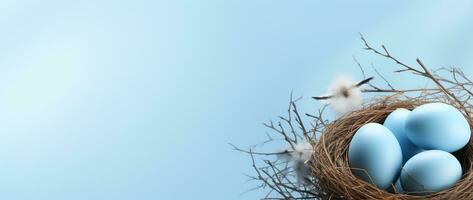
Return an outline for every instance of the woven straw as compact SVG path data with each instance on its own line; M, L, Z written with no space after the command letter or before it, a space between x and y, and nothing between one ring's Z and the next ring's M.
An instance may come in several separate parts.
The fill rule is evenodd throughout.
M454 154L458 159L462 165L463 173L462 179L449 189L425 196L415 196L382 190L354 176L351 171L348 162L348 148L351 140L355 132L362 126L367 123L372 122L382 123L389 113L398 108L404 108L411 109L422 104L432 101L433 100L413 99L383 98L375 101L366 106L362 109L351 113L336 120L327 126L324 132L314 145L313 162L310 163L313 175L317 180L315 184L318 191L324 195L322 199L429 199L464 199L473 200L473 174L472 170L473 160L473 144L472 140L463 148ZM471 118L467 118L472 128L473 122ZM395 190L393 186L390 190Z

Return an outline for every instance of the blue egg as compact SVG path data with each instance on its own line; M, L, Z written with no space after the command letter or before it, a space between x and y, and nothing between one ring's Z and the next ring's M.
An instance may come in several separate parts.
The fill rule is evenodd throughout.
M414 109L407 118L405 126L406 132L408 137L413 143L421 148L428 150L432 150L433 149L451 152L457 151L467 144L470 138L471 131L468 122L461 112L454 107L450 105L442 103L429 103L420 106Z
M451 187L462 177L462 168L458 160L451 154L447 152L439 150L429 150L417 154L407 161L402 170L401 175L401 185L406 193L424 195L440 191Z
M411 111L408 110L403 108L399 108L389 114L385 120L383 125L389 129L394 135L400 144L403 156L403 164L410 158L416 154L423 151L423 150L414 144L410 141L406 134L405 127L405 123L407 118Z
M351 170L354 175L365 181L373 184L381 189L386 189L393 183L399 174L402 164L402 153L400 145L391 131L382 125L377 123L368 123L359 128L351 140L348 151L348 157Z

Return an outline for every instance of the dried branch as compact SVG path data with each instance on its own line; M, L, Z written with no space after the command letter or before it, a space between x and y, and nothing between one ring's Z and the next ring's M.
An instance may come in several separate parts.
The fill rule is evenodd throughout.
M268 190L263 198L268 200L283 199L317 199L326 197L331 195L317 190L319 182L318 177L309 176L304 178L304 183L300 183L297 170L285 157L291 156L300 142L307 141L312 144L317 143L320 136L330 122L324 116L327 105L323 106L314 113L301 114L297 107L297 101L302 98L293 99L292 91L285 116L279 116L279 121L271 121L262 124L273 132L275 136L268 135L267 140L246 150L230 144L234 150L250 155L252 162L253 169L256 175L249 175L250 180L260 183L247 191L260 190ZM353 59L363 75L363 79L352 87L359 87L366 85L361 91L365 93L378 93L382 95L401 95L407 99L422 97L424 99L444 99L459 106L467 117L473 108L472 97L473 82L459 69L447 67L443 67L436 70L429 70L420 59L416 59L417 68L397 59L383 44L380 50L372 47L360 33L361 40L366 50L392 61L399 67L393 73L402 73L407 72L415 78L424 78L435 85L424 88L396 88L372 65L374 76L369 76L361 63L353 55ZM270 152L256 151L255 148L276 141L284 141L289 148L282 150ZM385 86L378 86L370 81L375 77L381 78L384 82ZM332 98L336 93L325 96L311 97L317 100L324 100ZM318 161L308 160L303 164L310 164ZM325 154L329 152L313 152Z

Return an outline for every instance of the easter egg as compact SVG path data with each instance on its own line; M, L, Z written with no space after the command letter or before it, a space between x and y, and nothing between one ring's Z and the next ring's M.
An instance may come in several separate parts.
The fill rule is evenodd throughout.
M407 137L405 129L405 123L407 118L411 111L408 110L403 108L399 108L394 111L388 115L383 124L383 125L391 131L394 135L399 143L400 144L403 156L403 163L404 163L410 158L416 154L422 151L423 150L411 142L409 138Z
M458 160L451 154L447 152L439 150L427 150L414 156L406 162L401 172L401 185L405 192L412 194L418 194L423 195L440 191L451 187L462 177L462 168Z
M454 107L450 105L442 103L427 103L416 108L408 115L405 126L406 132L408 137L413 143L421 148L428 150L436 149L451 152L457 151L467 144L470 138L471 131L468 122L461 112Z
M402 153L401 148L397 140L390 130L382 125L377 123L367 123L358 129L354 135L349 145L348 152L349 165L353 174L357 177L376 186L381 189L386 189L393 183L399 174L402 164Z

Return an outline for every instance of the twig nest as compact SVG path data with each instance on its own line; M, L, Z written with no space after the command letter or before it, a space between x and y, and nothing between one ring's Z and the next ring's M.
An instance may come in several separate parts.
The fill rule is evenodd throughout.
M459 160L463 173L461 178L456 184L449 188L435 193L425 194L418 196L398 193L399 186L391 185L385 191L357 177L352 173L352 169L349 164L348 151L350 143L354 135L359 128L368 123L376 123L383 124L387 116L398 108L402 108L411 110L416 107L432 101L441 101L440 99L432 100L428 100L420 98L408 99L400 99L396 97L386 97L388 98L378 99L361 109L344 116L334 121L325 128L324 132L314 146L313 160L318 161L311 163L311 171L313 176L318 178L314 185L320 194L324 194L323 199L473 199L473 174L472 170L473 160L473 143L470 139L465 146L452 154ZM472 118L466 118L470 128L473 123ZM462 112L470 112L463 109Z

